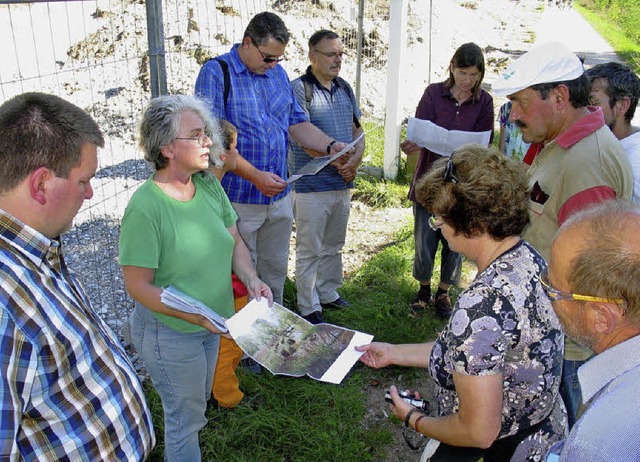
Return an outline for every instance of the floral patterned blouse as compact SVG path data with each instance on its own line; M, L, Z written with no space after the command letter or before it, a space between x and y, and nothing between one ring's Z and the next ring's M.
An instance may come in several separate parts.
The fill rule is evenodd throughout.
M502 373L504 377L502 419L499 438L509 436L547 419L538 431L520 443L512 460L525 461L543 460L547 449L551 444L564 437L567 425L565 411L559 392L563 355L564 336L556 316L539 280L539 275L546 265L544 260L526 241L521 241L490 264L459 297L448 325L436 340L430 356L430 373L436 383L439 415L444 416L458 412L459 402L452 375L453 371L465 375L488 375Z

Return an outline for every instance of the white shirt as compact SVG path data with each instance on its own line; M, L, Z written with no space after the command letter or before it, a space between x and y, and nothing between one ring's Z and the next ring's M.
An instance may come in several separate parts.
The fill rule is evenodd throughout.
M632 201L637 204L640 204L640 131L620 140L620 141L628 157L631 164L634 179L633 194Z

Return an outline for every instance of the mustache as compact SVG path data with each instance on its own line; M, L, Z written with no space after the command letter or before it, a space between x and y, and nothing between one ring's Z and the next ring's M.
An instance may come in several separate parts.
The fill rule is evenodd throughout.
M515 123L516 126L521 129L527 127L526 123L525 123L520 120L516 120Z

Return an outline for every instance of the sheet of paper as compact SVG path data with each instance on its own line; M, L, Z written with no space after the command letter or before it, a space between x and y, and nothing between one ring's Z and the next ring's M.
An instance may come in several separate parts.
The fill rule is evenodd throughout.
M409 118L407 125L407 139L437 154L444 156L449 157L455 149L466 144L478 144L485 147L489 145L491 131L479 132L473 132L452 130L448 130L438 126L430 121L414 118Z
M307 375L316 380L339 384L354 365L362 353L355 351L354 346L368 344L374 336L327 323L314 325L282 306L276 303L269 307L266 299L262 298L260 302L253 300L226 322L229 332L243 351L272 373L299 377Z
M340 151L332 156L328 156L316 157L302 167L294 174L290 176L286 181L289 184L306 175L314 175L316 174L325 167L349 151L364 137L365 133L362 133L353 141Z

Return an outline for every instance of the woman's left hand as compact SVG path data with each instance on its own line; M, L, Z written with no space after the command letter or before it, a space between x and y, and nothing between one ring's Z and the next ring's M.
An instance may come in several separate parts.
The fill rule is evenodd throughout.
M270 288L260 279L257 276L252 278L246 286L250 297L255 298L258 302L263 297L267 298L269 306L272 306L273 300L273 296Z

